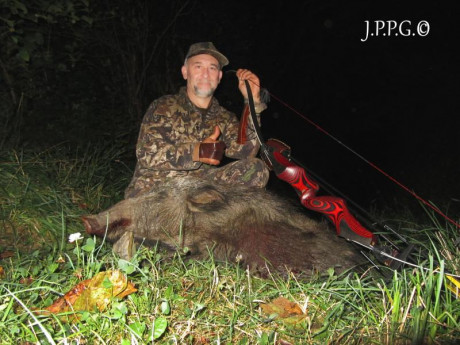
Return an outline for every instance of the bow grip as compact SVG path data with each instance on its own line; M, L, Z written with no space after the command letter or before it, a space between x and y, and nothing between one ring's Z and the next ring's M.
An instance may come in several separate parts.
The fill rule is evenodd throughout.
M289 146L280 140L271 138L267 140L264 146L265 150L262 151L261 157L266 164L270 170L274 170L276 174L284 169L288 164L291 150Z
M265 144L271 157L262 157L270 169L273 169L278 178L290 184L295 189L299 196L304 196L313 197L319 189L319 185L306 174L305 169L292 162L290 158L291 149L288 145L277 139L269 139Z

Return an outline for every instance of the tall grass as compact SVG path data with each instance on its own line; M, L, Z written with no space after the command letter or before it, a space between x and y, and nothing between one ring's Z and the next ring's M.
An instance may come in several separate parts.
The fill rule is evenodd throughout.
M173 257L154 248L141 248L130 262L122 261L112 253L110 244L88 237L74 244L67 241L69 234L84 230L78 218L83 214L97 212L120 200L131 173L120 161L121 150L115 148L103 150L90 149L70 154L59 148L39 153L5 152L0 159L0 177L2 182L0 192L1 218L0 266L3 272L0 284L0 344L22 343L49 344L323 344L454 344L460 340L460 303L446 287L445 272L458 273L459 250L454 243L458 233L454 227L436 222L418 227L417 233L406 231L430 255L419 258L418 264L426 268L406 268L385 278L371 265L366 269L347 272L339 276L332 271L300 281L294 274L284 279L274 274L265 279L255 276L243 267L213 260L190 261L178 251ZM57 315L40 315L33 311L46 307L80 281L108 269L122 269L136 285L139 291L111 304L108 310L101 312L82 312L79 322L65 323ZM268 302L280 296L297 303L305 314L304 322L294 325L262 312L259 303ZM159 333L157 320L166 320L168 327Z

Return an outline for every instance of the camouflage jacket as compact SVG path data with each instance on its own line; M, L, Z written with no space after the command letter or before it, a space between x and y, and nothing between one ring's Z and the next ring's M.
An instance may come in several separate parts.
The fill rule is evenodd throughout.
M182 87L177 94L164 96L151 103L144 116L139 135L136 149L137 163L133 178L125 193L127 197L134 194L141 190L149 189L168 178L187 175L191 171L199 169L209 169L214 167L193 160L192 155L195 144L202 141L213 133L216 124L220 127L221 133L219 139L225 142L226 146L225 155L230 158L239 159L256 156L260 146L256 138L251 120L248 121L247 140L245 144L241 145L237 143L239 120L235 115L219 105L218 101L214 97L208 109L201 109L195 106L189 99L186 93L186 88ZM264 103L261 110L266 108Z

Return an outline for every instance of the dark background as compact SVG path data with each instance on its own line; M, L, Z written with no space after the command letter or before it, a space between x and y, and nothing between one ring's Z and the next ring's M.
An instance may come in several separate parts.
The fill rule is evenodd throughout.
M126 149L123 159L128 167L134 168L134 146L143 113L151 101L162 94L175 92L182 84L180 69L189 44L201 41L212 41L231 61L224 71L244 67L254 71L272 95L268 110L263 113L263 136L283 140L292 147L292 155L325 180L368 209L383 206L419 208L416 200L362 159L370 161L424 198L433 202L454 217L459 215L460 187L457 181L460 172L458 124L460 87L459 78L459 7L455 1L278 1L272 4L260 1L103 1L84 6L78 1L55 1L65 10L50 12L42 0L27 2L27 13L2 4L2 17L14 21L14 26L2 24L2 85L3 148L41 149L59 144L74 150L87 146L121 145ZM378 20L411 21L410 29L415 32L417 23L425 19L431 26L426 37L374 36L361 43L366 33L365 21ZM216 96L223 105L239 114L243 105L233 74L226 73ZM33 13L44 14L37 20L33 20Z
M367 203L417 203L413 197L406 198L407 193L357 156L351 150L375 164L424 198L445 204L459 198L459 144L458 125L460 84L459 79L459 55L455 46L460 32L455 19L460 12L453 2L403 2L331 1L321 2L307 2L294 6L285 2L266 7L261 11L253 10L255 21L247 26L247 38L257 37L251 48L234 57L230 67L248 66L258 72L263 84L269 91L334 137L329 136L274 99L264 117L264 131L266 135L282 139L292 147L293 156L302 160L306 166L351 197ZM426 37L412 36L370 37L365 43L365 21L394 20L399 23L409 19L413 24L425 19L430 25L430 32ZM232 46L239 44L230 39L220 44L222 50L232 52Z

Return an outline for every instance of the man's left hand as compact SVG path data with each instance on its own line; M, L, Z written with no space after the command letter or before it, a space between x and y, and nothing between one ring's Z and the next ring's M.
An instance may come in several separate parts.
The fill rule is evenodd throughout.
M258 77L254 73L249 70L245 69L237 69L236 76L238 77L239 81L238 87L244 98L246 101L248 98L248 94L244 80L248 80L250 86L254 101L256 104L260 104L260 82Z

